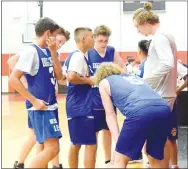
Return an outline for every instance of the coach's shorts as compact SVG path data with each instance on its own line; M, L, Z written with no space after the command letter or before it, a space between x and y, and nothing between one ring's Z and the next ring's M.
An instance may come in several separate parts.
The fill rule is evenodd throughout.
M139 157L140 153L145 142L146 141L147 141L146 150L147 153L154 158L159 159L157 160L162 160L164 156L164 148L167 138L169 131L169 126L168 119L171 112L169 107L167 106L149 106L147 107L142 109L137 112L134 113L137 114L133 117L127 117L125 120L116 145L116 151L129 157L130 159L135 160Z
M168 134L168 139L173 141L178 139L178 123L177 108L176 101L175 99L177 98L164 98L162 99L166 100L172 111L169 118L170 125L169 136Z
M68 120L68 125L70 137L72 144L77 145L95 145L96 143L96 137L95 124L94 117L92 116L88 116L86 117L75 117Z
M170 127L171 125L170 130L170 132L168 138L170 140L174 141L178 139L178 114L177 110L178 112L177 108L177 104L175 101L174 105L172 113L171 111L170 120Z
M96 132L98 132L104 129L107 130L109 130L106 120L106 117L105 110L93 110L94 118L95 122Z
M31 129L32 128L33 128L35 133L37 142L40 144L41 144L47 140L51 138L61 138L62 136L61 132L59 128L58 110L58 109L54 110L45 110L47 111L41 110L28 110L29 119L28 120Z

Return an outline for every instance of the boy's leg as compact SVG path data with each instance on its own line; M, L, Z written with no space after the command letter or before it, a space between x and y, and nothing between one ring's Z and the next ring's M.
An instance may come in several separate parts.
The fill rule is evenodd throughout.
M78 167L79 152L81 145L86 145L84 164L86 168L92 166L93 168L95 167L96 149L96 132L94 118L92 117L76 117L69 120L68 121L69 131L70 137L72 144L70 148L69 155L69 167L73 168ZM87 161L91 161L89 165ZM72 159L74 159L74 162L71 162ZM87 154L88 156L87 158L86 156Z
M86 145L85 147L84 162L84 167L87 168L95 168L96 156L97 145L96 144L94 145Z
M25 142L24 143L21 149L19 156L18 161L17 160L14 164L14 168L24 168L24 163L27 157L32 149L36 143L36 137L32 126L31 123L29 116L28 114L28 122L29 132L29 136Z
M48 164L48 162L58 155L59 151L59 138L53 138L46 140L44 143L44 150L37 155L35 157L32 161L28 168L46 168L46 167Z
M51 161L53 168L62 168L62 164L60 164L59 159L59 153L55 158L51 160Z
M160 160L156 159L149 155L148 156L149 163L151 168L166 168L164 162L164 160Z
M40 145L39 147L41 152L39 152L32 162L29 168L46 168L48 164L49 161L56 157L59 151L59 138L63 137L59 128L58 112L57 108L56 110L50 110L42 111L34 110L30 110L29 113L31 119L32 125L35 131L37 141ZM44 144L44 150L43 148L42 144L43 146Z
M80 152L81 145L75 145L71 144L69 151L69 155L68 159L69 163L69 168L78 168L79 154L79 150Z
M41 144L37 143L36 146L36 155L37 155L44 150L44 144ZM47 164L45 168L48 168L48 166Z
M37 143L36 146L36 155L43 151L44 149L44 144L41 144Z
M111 134L109 130L104 130L102 131L103 135L103 139L102 137L103 141L103 145L105 156L105 162L106 164L111 161L111 149L112 143Z
M104 151L105 157L105 162L106 164L111 161L111 146L112 142L111 139L111 134L108 127L106 120L105 110L93 110L93 112L95 119L96 132L102 131L102 143Z
M178 138L178 117L177 112L178 114L177 109L177 103L175 102L174 104L173 111L172 111L170 119L171 123L171 129L168 137L170 150L170 158L171 164L173 168L178 168L178 151L177 142L176 142Z
M114 153L115 157L113 164L113 168L126 168L127 165L130 159L129 157L123 154L119 153L115 151L115 155Z

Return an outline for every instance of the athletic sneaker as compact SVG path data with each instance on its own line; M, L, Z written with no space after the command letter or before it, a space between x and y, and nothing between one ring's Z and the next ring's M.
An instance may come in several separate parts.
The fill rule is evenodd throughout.
M110 161L109 163L105 164L104 167L105 168L112 168L112 165Z
M62 164L59 164L59 167L53 166L53 169L63 169L63 168Z
M13 168L16 169L24 169L24 164L22 163L18 163L18 161L15 161L14 166Z
M142 164L144 165L144 168L150 168L150 165L148 161L147 163Z
M129 163L129 164L134 163L138 163L142 162L143 157L142 159L142 153L141 153L138 159L134 160L130 160Z

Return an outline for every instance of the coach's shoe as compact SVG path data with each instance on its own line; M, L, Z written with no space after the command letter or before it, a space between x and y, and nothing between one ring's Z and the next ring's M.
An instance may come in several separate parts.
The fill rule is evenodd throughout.
M110 162L106 164L105 163L104 168L112 168L112 163Z
M24 164L22 163L18 163L18 161L15 161L14 166L13 168L16 169L24 169Z
M53 166L53 169L63 169L63 168L62 164L59 164L59 167Z

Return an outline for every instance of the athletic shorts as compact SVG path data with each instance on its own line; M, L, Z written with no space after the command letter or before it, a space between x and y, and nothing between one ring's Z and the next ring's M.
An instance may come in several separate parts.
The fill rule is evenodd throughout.
M96 143L96 137L95 124L94 117L92 116L83 116L81 117L74 117L68 120L68 125L70 137L71 141L73 145L95 145Z
M37 142L40 144L44 143L47 140L51 138L61 138L62 136L62 134L59 127L58 110L58 109L54 110L45 110L47 111L41 110L28 110L28 114L29 116L28 120L30 128L33 128L35 133Z
M143 146L146 141L147 141L146 152L151 156L156 159L161 160L164 158L164 148L168 135L170 129L169 120L168 120L171 112L170 108L167 106L163 105L161 106L149 106L142 109L134 113L136 115L133 117L126 117L117 142L116 147L116 151L122 154L127 156L131 159L134 160L138 159L139 156L141 152Z

